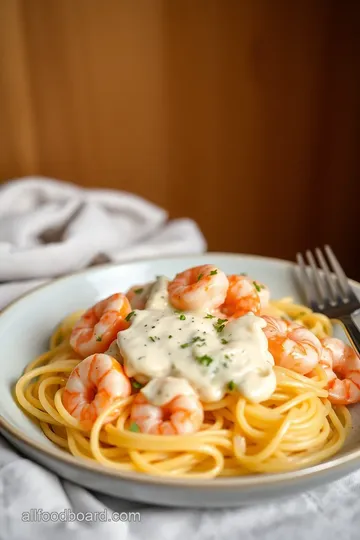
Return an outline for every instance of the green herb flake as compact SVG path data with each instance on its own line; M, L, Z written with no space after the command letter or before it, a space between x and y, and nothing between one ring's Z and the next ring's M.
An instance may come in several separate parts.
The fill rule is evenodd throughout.
M172 339L173 337L174 336L170 335L169 334L168 339Z
M101 342L102 341L102 337L101 336L97 336L96 339L97 342Z
M155 342L155 338L153 336L149 336L149 340L152 340L150 341Z
M143 292L144 288L139 288L134 290L135 294L141 294Z
M221 341L222 344L224 345L228 344L228 340L227 340L224 338L222 338Z
M185 320L186 318L187 317L183 314L182 313L179 317L180 320Z
M125 318L125 320L129 322L131 318L135 315L135 311L131 311Z
M197 362L198 362L203 365L208 366L213 362L213 358L207 355L202 355L204 356L200 356L196 357Z
M218 270L212 270L210 273L210 275L216 275L218 272Z
M231 391L233 391L235 389L235 385L234 381L230 381L227 386L229 387L227 388Z
M134 379L131 383L134 389L139 389L143 387L143 385L137 381L135 380Z
M205 340L206 339L199 336L195 336L197 337L192 338L191 343L196 343L194 342L200 341L204 342Z
M200 281L203 276L202 272L201 274L199 274L197 278L197 282Z
M253 284L257 292L261 292L261 288L257 282L255 281L253 281Z
M216 323L213 324L214 327L216 331L220 333L224 328L227 321L227 319L221 319L219 318Z
M140 429L137 423L133 422L130 425L129 430L133 432L140 432Z
M180 345L181 348L184 349L195 343L199 341L201 342L205 342L205 339L200 337L201 336L197 336L193 338L192 339L191 341ZM203 343L202 343L203 345L205 344Z
M215 318L215 316L210 314L208 314L203 318L207 319L211 319Z
M247 276L248 274L244 272L243 272L238 275L242 276Z

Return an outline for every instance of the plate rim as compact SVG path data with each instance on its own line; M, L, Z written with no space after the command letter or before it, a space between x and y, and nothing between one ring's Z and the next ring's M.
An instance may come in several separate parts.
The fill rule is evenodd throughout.
M65 452L55 446L48 448L24 434L20 429L14 427L5 419L0 410L0 431L6 437L7 433L21 443L44 455L49 458L58 460L64 464L80 468L84 472L97 473L109 478L148 484L155 486L172 487L210 488L223 489L239 487L243 489L270 484L274 486L296 483L297 480L321 476L327 471L337 471L343 467L355 469L355 462L360 469L360 443L358 449L349 451L343 455L315 465L296 470L277 473L255 474L233 477L226 477L210 479L194 478L183 478L156 476L136 471L123 471L109 468L95 461L91 463ZM162 257L152 257L142 258L116 263L107 263L75 271L53 279L49 282L43 283L22 294L4 307L0 312L0 322L3 315L27 298L62 281L70 280L74 277L93 273L112 268L159 261L176 260L188 258L220 256L226 258L258 259L262 261L274 262L294 269L298 266L294 261L273 257L252 254L225 252L205 252L197 254L192 253ZM349 278L350 283L360 290L360 283Z

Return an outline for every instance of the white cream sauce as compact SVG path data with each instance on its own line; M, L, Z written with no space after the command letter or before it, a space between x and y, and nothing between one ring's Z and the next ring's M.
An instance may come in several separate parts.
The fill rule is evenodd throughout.
M169 279L164 276L158 276L151 289L146 304L146 310L164 310L175 311L170 307L168 293L167 287L168 288Z
M231 389L237 390L250 401L259 402L270 397L276 386L273 357L268 350L268 341L262 329L266 326L265 321L252 313L223 325L215 317L211 318L204 313L180 313L173 310L168 303L166 278L160 277L153 287L145 310L135 310L131 320L131 326L118 334L117 343L124 360L127 374L131 377L138 375L144 376L150 382L142 391L153 400L160 383L152 380L172 376L171 382L167 384L166 395L177 395L184 392L183 384L187 381L197 392L201 400L205 402L219 401Z
M170 402L176 397L180 395L184 396L195 395L197 394L187 380L170 376L170 377L153 378L142 390L142 392L149 402L157 406L161 406Z

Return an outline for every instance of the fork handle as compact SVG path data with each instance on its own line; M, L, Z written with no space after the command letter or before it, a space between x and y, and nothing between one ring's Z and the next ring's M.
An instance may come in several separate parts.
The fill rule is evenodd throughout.
M341 323L351 343L355 349L360 356L360 331L359 329L353 320L351 315L347 315L338 318L337 320Z

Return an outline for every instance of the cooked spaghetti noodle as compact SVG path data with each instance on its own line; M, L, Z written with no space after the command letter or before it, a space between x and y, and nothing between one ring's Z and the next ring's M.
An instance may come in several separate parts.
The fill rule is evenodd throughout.
M74 352L69 343L71 330L82 313L76 313L66 318L51 336L50 349L27 366L24 374L16 383L16 397L21 407L40 427L46 436L55 444L78 457L97 461L110 468L120 470L132 470L159 476L201 478L279 472L316 464L335 454L342 447L351 424L350 414L345 406L333 407L327 398L327 377L321 367L316 367L311 377L306 377L288 369L275 366L276 390L267 401L255 404L248 401L237 393L230 392L221 401L203 404L205 415L200 431L190 435L160 436L129 431L131 405L135 395L117 401L99 415L90 432L84 431L77 420L67 412L62 402L62 395L69 375L82 358ZM308 307L295 304L287 298L270 304L268 311L278 316L293 319L312 330L319 337L331 334L331 323L325 316L313 313ZM105 420L115 410L119 410L119 415L115 421L105 424Z

